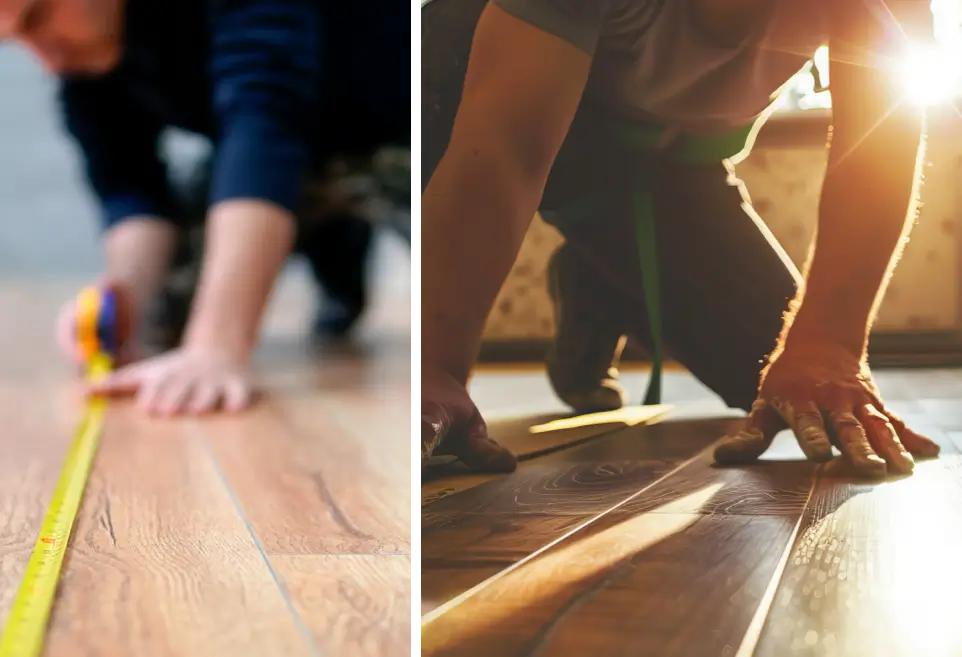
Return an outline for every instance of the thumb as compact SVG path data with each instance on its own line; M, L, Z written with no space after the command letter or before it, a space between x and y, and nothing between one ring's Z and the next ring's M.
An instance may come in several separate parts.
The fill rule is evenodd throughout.
M742 465L754 462L770 447L776 435L788 426L778 412L762 399L757 399L753 405L752 410L743 429L733 435L726 436L716 448L714 455L715 461L720 465Z
M465 429L462 439L450 441L450 452L456 456L467 466L473 470L480 472L497 473L506 473L513 472L517 467L517 457L508 449L489 437L486 425L479 413L475 412Z

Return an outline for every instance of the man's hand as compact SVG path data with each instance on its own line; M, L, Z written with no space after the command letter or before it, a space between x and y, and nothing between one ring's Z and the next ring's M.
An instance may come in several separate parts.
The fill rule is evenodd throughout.
M87 384L87 392L91 394L113 396L135 396L138 406L151 415L169 416L187 414L202 414L217 410L236 412L247 408L252 401L253 391L247 363L229 352L193 347L183 347L169 353L121 368L100 381Z
M465 388L451 376L435 371L425 371L422 375L422 416L421 421L422 461L437 455L454 455L469 467L480 472L511 472L516 468L517 458L505 448L488 437L486 425L477 408L470 398Z
M935 456L938 446L906 428L893 413L886 411L867 366L866 353L871 326L887 284L909 232L916 208L923 129L923 111L909 101L890 65L908 46L904 32L887 11L873 12L868 4L833 3L830 45L833 127L830 156L821 198L816 242L806 279L788 315L778 348L762 378L759 395L746 430L722 443L715 456L722 463L742 463L760 457L779 430L791 426L808 458L819 462L831 459L833 442L861 474L872 476L913 470L912 455Z
M939 454L939 445L907 428L897 415L886 409L865 361L846 349L823 341L809 343L797 342L774 358L762 377L760 392L745 429L721 443L715 453L716 462L727 465L751 463L767 450L777 433L788 427L792 430L806 456L812 461L825 462L833 458L832 445L836 446L860 474L871 477L910 473L914 467L914 456L933 457Z

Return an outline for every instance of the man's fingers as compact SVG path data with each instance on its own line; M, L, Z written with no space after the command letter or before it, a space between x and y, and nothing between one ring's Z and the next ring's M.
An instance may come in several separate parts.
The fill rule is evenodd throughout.
M874 404L866 404L856 408L855 417L864 429L868 439L869 443L876 453L886 461L890 472L900 474L907 474L913 472L915 463L914 459L901 442L894 427L886 416L876 408Z
M770 446L776 435L787 426L781 416L763 400L756 400L747 421L745 428L733 435L725 437L715 450L714 459L719 465L734 465L751 463L757 460Z
M822 463L830 461L834 457L830 440L823 421L822 415L815 403L809 402L773 401L772 405L788 423L794 434L799 445L807 458L813 462Z
M886 414L891 424L899 437L902 444L908 452L916 457L927 458L933 458L938 456L940 452L940 446L930 439L908 428L900 417L896 414L888 411Z
M87 384L88 394L99 395L127 395L135 393L144 383L142 373L137 366L128 366L112 373L98 381L92 381Z
M870 477L883 477L887 472L886 461L873 450L865 430L854 414L849 411L836 411L829 414L832 429L838 441L839 448L852 464L858 474Z

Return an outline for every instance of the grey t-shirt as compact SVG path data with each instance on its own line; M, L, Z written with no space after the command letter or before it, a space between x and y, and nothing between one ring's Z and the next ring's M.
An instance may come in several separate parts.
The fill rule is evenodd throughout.
M507 12L524 21L565 40L595 58L586 94L604 103L623 116L695 133L715 133L749 125L772 103L787 82L807 63L819 46L828 43L828 18L820 0L772 0L755 20L746 38L736 46L718 46L699 30L692 19L694 8L692 0L491 0Z

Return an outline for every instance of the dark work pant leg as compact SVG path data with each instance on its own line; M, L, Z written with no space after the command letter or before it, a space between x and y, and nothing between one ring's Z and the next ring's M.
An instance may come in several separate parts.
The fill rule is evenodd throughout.
M653 180L665 345L669 354L732 407L748 410L755 397L762 361L774 349L786 306L797 290L798 274L766 229L744 210L742 193L723 165L693 167L666 163L658 167ZM607 286L605 297L619 299L630 314L628 334L646 346L651 344L644 298L635 225L628 207L568 230L568 242L599 274L597 285Z

